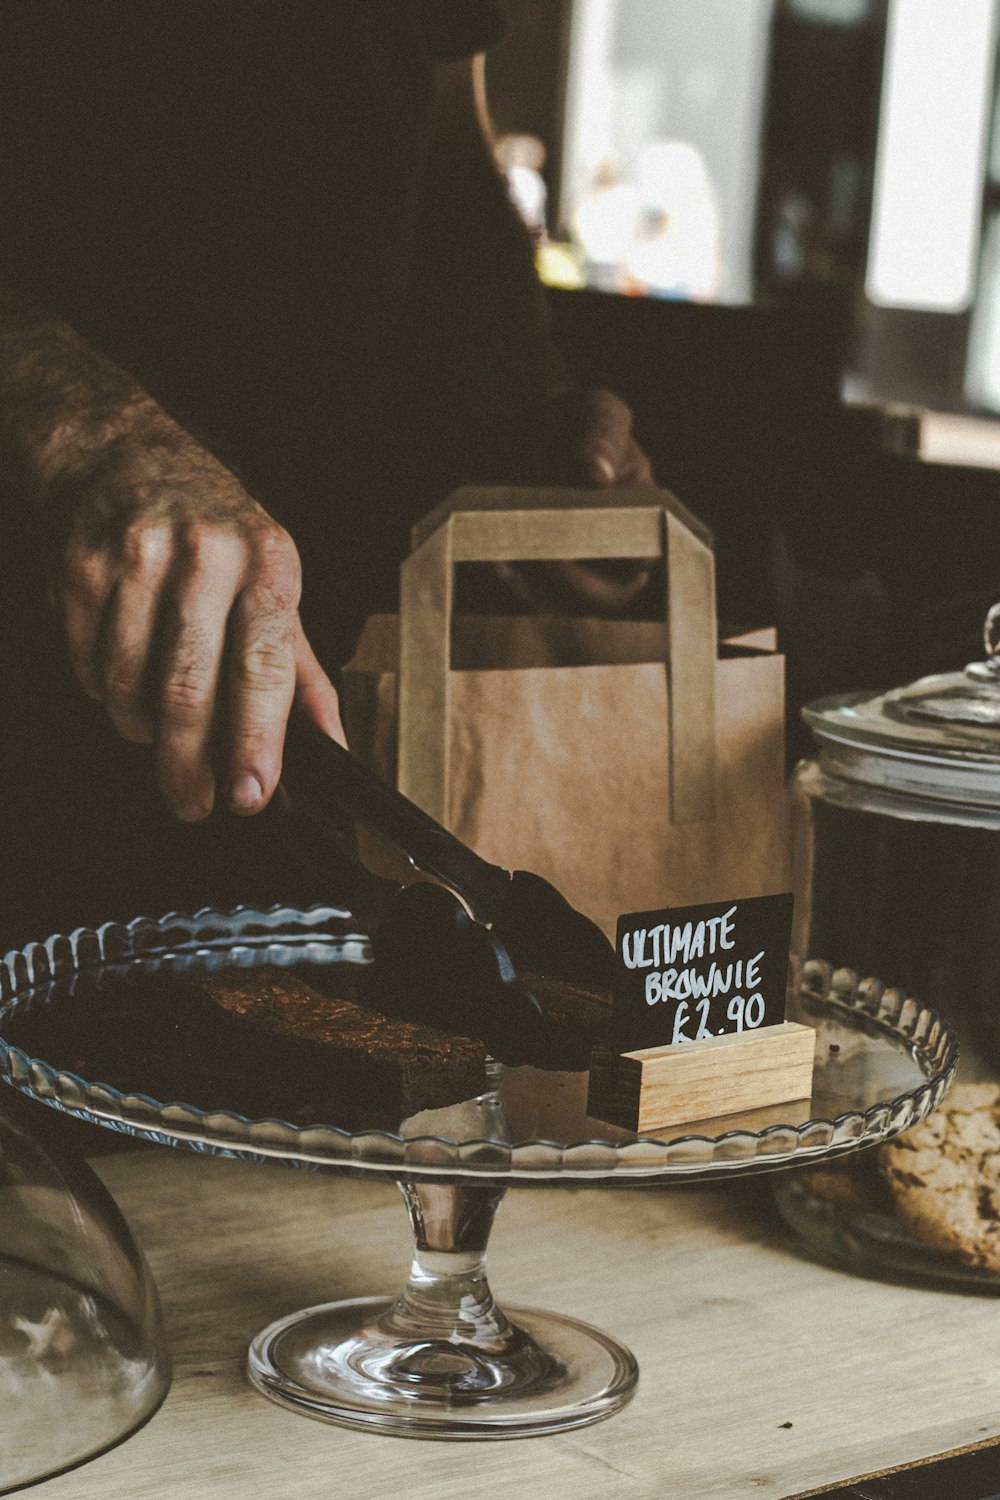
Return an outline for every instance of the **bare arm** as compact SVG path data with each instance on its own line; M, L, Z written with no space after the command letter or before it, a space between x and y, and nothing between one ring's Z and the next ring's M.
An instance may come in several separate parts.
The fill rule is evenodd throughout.
M158 782L167 801L183 819L202 818L212 809L219 775L221 799L238 812L254 813L266 804L278 782L285 722L296 697L326 731L342 739L336 694L305 639L298 613L302 573L294 543L226 469L123 372L62 324L7 293L0 296L0 458L38 515L51 551L52 595L63 616L70 659L84 690L103 702L117 730L129 740L153 743Z

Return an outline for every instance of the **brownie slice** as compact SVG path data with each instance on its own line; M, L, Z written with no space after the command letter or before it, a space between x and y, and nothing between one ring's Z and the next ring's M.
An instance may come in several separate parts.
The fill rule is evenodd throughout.
M398 1016L432 1025L457 1026L480 1038L496 1059L513 1067L527 1065L551 1071L587 1071L594 1046L611 1044L613 1008L611 992L525 971L520 977L520 988L537 999L544 1015L532 1019L529 1027L522 1026L517 1015L505 1015L502 1004L491 1005L492 993L478 994L474 978L460 987L454 981L435 987L394 983L388 990L381 984L377 960L362 973L362 996L373 1008L380 1006ZM326 986L322 974L316 983Z
M184 1102L209 1111L224 1110L256 1117L276 1116L297 1124L322 1123L350 1128L394 1128L410 1114L460 1102L487 1091L483 1042L373 1013L349 999L321 994L298 975L271 966L179 975L137 974L98 984L82 983L75 996L19 1011L4 1034L30 1054L93 1082L107 1083L124 1092L144 1092L163 1103Z
M259 1050L266 1059L268 1093L275 1091L300 1104L319 1098L330 1100L331 1123L337 1123L335 1107L341 1100L365 1106L379 1114L403 1118L422 1110L442 1108L486 1092L486 1049L480 1041L447 1033L412 1021L392 1019L365 1009L351 1000L323 995L296 975L267 967L244 970L219 970L194 980L208 1004L229 1018L238 1018L245 1033L240 1052Z
M537 1067L575 1072L588 1069L593 1049L596 1045L607 1045L610 1039L612 1016L612 999L610 993L538 974L524 973L522 982L537 998L543 1008L545 1020L536 1047L536 1055L530 1059Z

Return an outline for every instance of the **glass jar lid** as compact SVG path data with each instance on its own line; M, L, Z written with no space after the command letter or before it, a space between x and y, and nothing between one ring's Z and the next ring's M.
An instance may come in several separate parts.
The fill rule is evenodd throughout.
M817 700L803 709L804 717L819 741L827 768L848 779L904 796L990 808L1000 808L1000 607L999 603L990 609L984 627L985 659L954 672L931 676L875 696L857 693Z

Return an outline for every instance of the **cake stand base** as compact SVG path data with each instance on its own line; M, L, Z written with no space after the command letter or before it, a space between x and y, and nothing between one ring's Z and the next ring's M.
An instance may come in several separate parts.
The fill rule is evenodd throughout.
M497 1182L453 1182L401 1182L415 1238L415 1251L406 1285L398 1299L369 1297L326 1304L291 1315L265 1329L252 1343L247 1363L251 1382L268 1397L297 1411L342 1425L406 1436L467 1440L538 1435L599 1421L621 1407L634 1392L639 1371L630 1351L590 1325L544 1312L522 1309L508 1318L494 1300L486 1275L486 1243L505 1187Z
M385 1298L363 1298L321 1306L289 1316L263 1331L252 1344L247 1365L252 1383L274 1401L320 1420L403 1436L463 1440L527 1437L592 1423L612 1414L630 1399L637 1381L637 1366L630 1352L600 1331L574 1320L532 1310L513 1311L500 1336L486 1341L470 1338L401 1337L397 1327L400 1304Z

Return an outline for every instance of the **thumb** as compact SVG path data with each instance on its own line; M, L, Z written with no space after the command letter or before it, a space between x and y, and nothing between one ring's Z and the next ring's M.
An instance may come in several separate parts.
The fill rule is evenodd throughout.
M627 467L626 456L631 442L632 414L627 405L611 392L603 390L593 390L588 393L586 407L586 427L582 453L585 480L599 488L611 487L621 480Z

